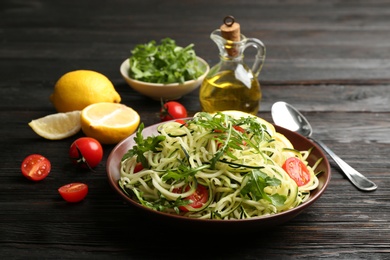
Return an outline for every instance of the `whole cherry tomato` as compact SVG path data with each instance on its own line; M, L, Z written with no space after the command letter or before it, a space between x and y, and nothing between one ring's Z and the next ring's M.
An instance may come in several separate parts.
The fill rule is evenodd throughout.
M167 102L162 104L162 106L160 110L160 117L161 121L166 121L174 119L184 118L187 117L187 111L185 107L181 104L179 102L173 101L169 101Z
M21 170L23 175L28 179L34 181L38 181L42 180L47 177L47 176L50 172L51 168L51 164L49 160L43 156L39 154L31 154L24 159L21 165Z
M68 202L72 202L72 203L81 201L85 198L88 192L88 187L86 184L82 183L71 183L63 186L58 189L58 191L63 199Z
M88 137L81 137L72 143L69 150L69 154L70 158L74 164L86 169L91 169L97 166L101 161L103 157L103 149L100 143L96 139Z

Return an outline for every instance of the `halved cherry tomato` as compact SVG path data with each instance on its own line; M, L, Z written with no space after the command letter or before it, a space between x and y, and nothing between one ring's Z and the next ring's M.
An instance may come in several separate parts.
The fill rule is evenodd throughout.
M236 125L233 126L233 127L236 131L244 134L246 132L245 129L240 126ZM222 133L223 131L219 129L214 129L213 131L216 133ZM218 143L217 146L218 150L222 145L222 143ZM242 145L246 146L247 144L243 139L242 141Z
M139 172L144 169L142 163L141 162L137 162L139 163L135 163L137 164L135 165L133 173L135 173Z
M71 159L74 164L79 166L82 168L91 169L95 167L99 164L103 157L103 149L100 143L96 139L88 137L81 137L73 142L70 147L69 151L69 155Z
M298 186L302 186L307 184L310 180L310 174L308 169L306 166L299 158L295 157L289 157L285 162L282 167L288 174L297 184Z
M243 133L245 133L245 128L244 130L241 126L235 125L232 127L237 131ZM223 131L219 129L214 129L214 132L218 133L222 133Z
M49 160L43 156L39 154L31 154L24 159L21 165L21 170L23 175L27 178L33 181L38 181L42 180L47 177L51 170L51 164Z
M58 189L58 191L63 199L68 202L75 203L73 202L78 202L84 199L86 196L88 192L88 187L86 184L82 183L71 183L63 186Z
M185 198L185 200L189 200L193 201L191 203L184 206L180 206L179 208L181 211L188 212L190 207L195 208L199 208L203 206L208 200L209 199L209 195L208 191L206 187L200 184L198 184L196 189L193 194L192 194ZM172 192L178 193L182 193L182 189L176 189ZM185 191L187 191L191 188L188 186L186 186Z
M244 133L245 133L245 129L244 129L240 126L236 125L232 127L234 128L234 129L239 132Z
M183 119L176 119L175 122L180 123L178 124L185 125L186 123L187 122Z
M187 117L187 111L185 107L181 104L179 102L173 101L169 101L167 102L162 104L162 106L160 110L160 117L161 121L166 121L174 119L184 118Z

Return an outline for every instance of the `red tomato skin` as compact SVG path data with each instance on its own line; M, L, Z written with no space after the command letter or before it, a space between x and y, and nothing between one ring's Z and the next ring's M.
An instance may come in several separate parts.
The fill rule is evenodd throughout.
M66 201L72 203L80 202L81 201L85 198L88 193L88 187L86 184L82 183L71 183L61 186L58 190L58 191L62 198Z
M49 160L45 157L39 154L31 154L24 159L21 165L21 169L23 176L24 176L28 179L34 181L40 181L47 177L51 170L51 164Z
M209 199L209 195L208 191L206 187L200 184L198 184L196 189L194 193L185 198L185 200L190 200L193 202L189 204L184 206L180 206L179 209L184 212L188 212L189 211L188 207L193 208L199 208L203 206L207 201ZM173 192L180 193L181 193L181 189L177 189ZM185 187L185 191L189 191L189 186Z
M71 145L69 151L69 156L73 163L73 164L77 165L82 168L89 169L95 168L101 161L103 157L103 149L99 141L93 138L87 137L81 137L74 141Z
M233 126L234 129L239 132L244 133L245 133L245 130L240 126L234 125L236 126Z
M186 125L186 121L183 119L177 119L174 121L182 125Z
M184 118L188 116L186 108L181 104L179 102L173 101L168 101L162 105L162 107L160 110L160 117L161 121L168 121L170 120Z
M139 162L135 165L133 173L137 173L144 169L142 164L143 163Z
M310 175L309 171L304 163L298 158L294 157L289 157L285 162L282 167L297 184L299 186L303 186L307 184L310 180Z

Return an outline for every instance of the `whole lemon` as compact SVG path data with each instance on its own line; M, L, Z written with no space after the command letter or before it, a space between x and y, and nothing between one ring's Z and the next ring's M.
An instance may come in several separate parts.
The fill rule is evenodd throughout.
M118 103L121 101L121 97L116 91L111 81L105 76L99 72L88 70L75 70L77 71L72 71L65 74L59 78L55 85L53 94L49 98L58 112L68 112L77 110L81 110L88 106L88 105L100 102L105 102Z

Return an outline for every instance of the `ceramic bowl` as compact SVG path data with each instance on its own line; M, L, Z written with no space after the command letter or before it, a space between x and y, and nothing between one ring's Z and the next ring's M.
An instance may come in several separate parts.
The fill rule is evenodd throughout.
M183 96L191 92L200 86L209 71L209 66L207 62L201 58L197 56L198 63L202 68L204 72L201 76L194 80L185 81L184 83L173 83L167 84L153 83L145 82L133 79L129 77L129 70L130 66L129 59L127 59L121 64L120 69L122 76L129 85L135 90L142 94L151 98L155 100L173 100L178 99Z
M166 224L171 224L180 230L194 229L197 230L213 230L213 232L256 232L263 229L268 229L274 226L282 224L292 219L305 210L311 205L318 200L326 189L330 180L331 174L330 166L326 156L317 145L301 135L275 125L275 129L286 136L292 143L297 150L307 150L312 147L314 147L308 159L309 164L312 165L320 158L324 158L318 166L317 170L322 171L319 176L319 185L316 189L312 191L309 200L295 208L273 215L248 219L238 220L195 219L182 216L159 212L143 206L130 198L122 191L118 184L120 177L120 161L123 156L134 144L134 134L121 142L113 149L108 158L106 166L109 184L119 196L121 200L126 202L140 211L140 214L150 217L153 222L157 221ZM153 135L157 135L157 128L159 124L145 128L143 131L143 136Z

